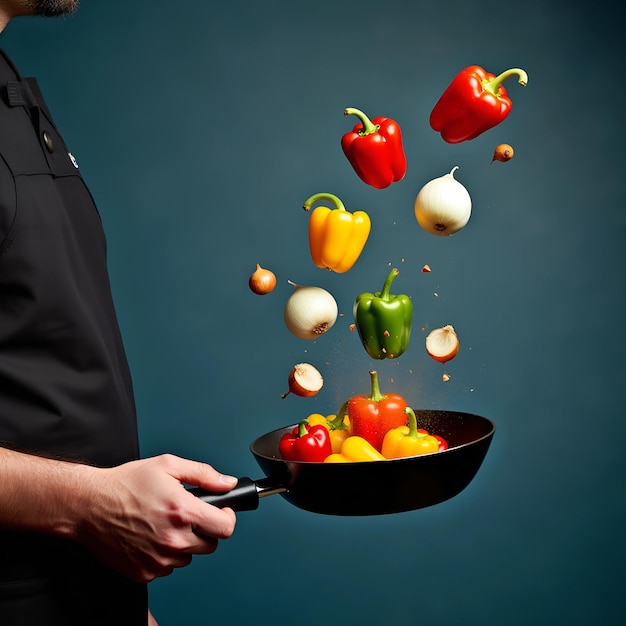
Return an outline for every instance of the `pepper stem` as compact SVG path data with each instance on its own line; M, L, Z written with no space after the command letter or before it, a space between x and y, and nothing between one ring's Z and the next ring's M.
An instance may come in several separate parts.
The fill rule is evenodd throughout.
M331 430L347 430L344 420L347 407L349 401L346 401L340 408L334 420L327 420L328 425L331 427Z
M390 299L390 293L391 285L393 281L400 273L398 269L394 267L388 275L385 281L382 289L380 293L379 292L379 296L382 300L389 301Z
M298 429L298 438L302 438L304 436L308 433L307 424L308 424L307 420L303 420L299 422Z
M304 210L308 211L315 202L323 200L327 200L334 204L335 208L342 210L346 210L344 205L342 201L336 196L331 193L321 193L315 194L305 201L303 205Z
M354 115L358 117L363 127L362 129L358 131L359 136L366 136L372 134L376 132L380 129L380 125L376 125L368 118L366 114L355 108L351 108L349 107L344 110L344 115Z
M522 86L526 86L528 79L527 73L523 69L517 68L512 68L500 74L492 80L483 82L482 85L483 90L488 92L496 96L498 96L499 89L501 85L505 80L514 75L519 76L518 81Z
M379 383L377 371L372 370L369 372L371 379L371 394L370 399L375 402L379 402L386 397L381 393Z
M416 416L412 408L407 406L405 409L405 414L407 414L409 418L408 427L409 425L409 432L407 436L413 438L419 438L419 434L417 432L417 425Z

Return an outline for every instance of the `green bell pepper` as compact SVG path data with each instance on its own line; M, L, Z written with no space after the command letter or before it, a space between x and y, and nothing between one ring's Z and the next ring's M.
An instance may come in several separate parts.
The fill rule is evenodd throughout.
M365 292L357 296L353 310L355 325L364 348L373 359L397 358L406 351L409 343L412 323L413 307L410 298L405 294L395 295L390 294L391 283L399 274L398 268L394 268L387 277L381 291L374 293Z

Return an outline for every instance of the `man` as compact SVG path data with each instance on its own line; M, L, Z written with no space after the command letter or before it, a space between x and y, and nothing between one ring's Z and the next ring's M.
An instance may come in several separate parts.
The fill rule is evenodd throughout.
M231 489L237 481L207 465L169 455L139 460L135 411L131 383L112 302L106 267L106 249L99 216L75 162L56 128L34 79L24 79L3 52L0 56L0 625L13 626L157 625L147 607L147 582L189 564L193 555L213 553L219 540L232 536L236 522L233 511L207 505L184 489L183 482L219 492ZM62 15L77 10L78 0L0 0L0 32L14 17L24 15Z

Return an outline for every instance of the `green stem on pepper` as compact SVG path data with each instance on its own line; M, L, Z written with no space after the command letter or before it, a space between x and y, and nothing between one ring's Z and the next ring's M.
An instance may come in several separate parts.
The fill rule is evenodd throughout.
M409 419L408 425L409 427L409 433L405 436L417 439L421 436L417 431L417 424L416 417L415 413L412 408L407 406L405 409L405 413L408 415Z
M377 403L385 397L384 394L381 393L379 383L377 371L372 370L369 372L371 379L371 392L370 399Z
M348 401L345 401L337 413L336 417L332 420L327 420L327 422L331 428L331 430L347 430L347 426L344 422Z
M299 422L298 427L298 438L302 438L304 436L308 433L308 427L307 429L308 424L307 420L303 420Z
M400 273L398 269L394 267L388 275L385 281L382 289L379 296L382 300L389 301L390 299L390 294L391 286L393 281Z
M366 136L374 133L379 131L381 125L374 124L367 116L367 115L358 109L349 107L344 110L344 115L354 115L358 117L363 127L362 129L358 131L358 136Z
M500 74L490 81L483 81L482 86L483 90L488 92L498 97L499 88L504 81L514 75L519 76L518 81L522 86L526 85L528 81L527 73L522 69L518 68L512 68Z
M303 207L305 211L309 211L312 205L316 202L322 200L328 200L334 205L336 209L346 210L344 204L336 195L324 192L315 194L309 198L304 202Z

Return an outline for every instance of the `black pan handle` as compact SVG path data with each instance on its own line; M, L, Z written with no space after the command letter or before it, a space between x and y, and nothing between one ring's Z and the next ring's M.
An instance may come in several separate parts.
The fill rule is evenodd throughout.
M212 492L199 487L188 490L194 495L198 497L203 501L220 508L224 508L229 507L236 511L247 511L257 509L259 504L259 489L256 482L247 477L241 477L235 487L229 491L223 492Z

